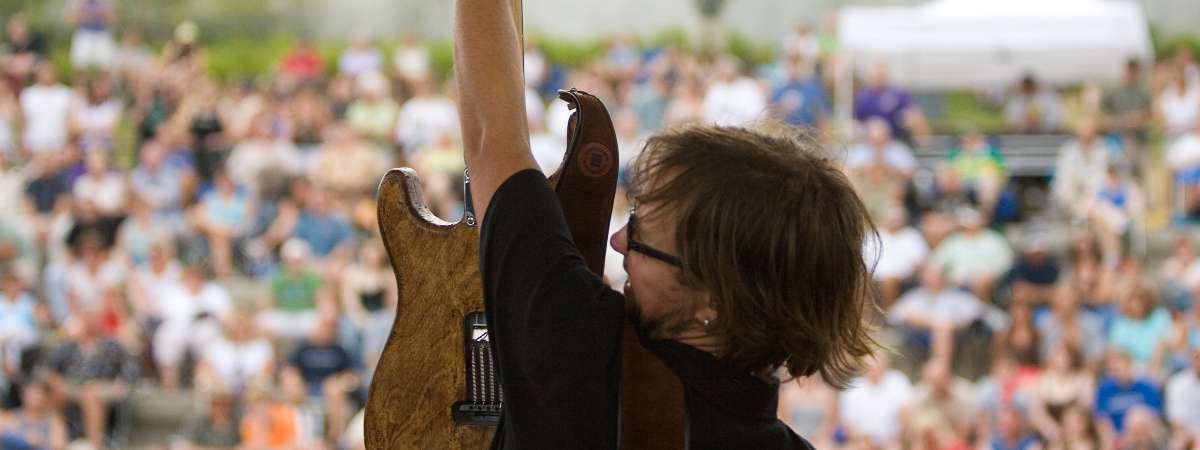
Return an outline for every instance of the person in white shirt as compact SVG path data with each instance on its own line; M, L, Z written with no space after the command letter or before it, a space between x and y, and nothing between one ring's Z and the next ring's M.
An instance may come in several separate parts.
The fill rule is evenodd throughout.
M1166 82L1158 94L1154 112L1161 119L1168 142L1189 131L1200 117L1200 83L1187 76L1183 67L1176 66L1167 72Z
M429 50L415 33L410 33L405 36L403 43L395 51L393 55L394 67L401 80L406 83L431 78L431 58Z
M901 427L901 411L913 399L913 386L904 374L890 367L888 356L885 352L877 352L869 362L866 373L852 381L850 387L840 393L838 408L839 421L851 440L860 437L867 438L877 448L889 448L899 443Z
M930 350L931 359L949 362L953 354L955 334L964 329L977 320L982 319L986 309L983 302L967 291L951 287L947 280L946 268L932 261L922 270L920 286L902 295L888 312L888 322L902 329L905 333L908 344L918 350Z
M924 238L920 232L907 224L907 212L901 206L892 206L886 213L882 225L877 231L879 237L870 236L866 239L864 253L869 268L873 268L873 278L880 286L880 295L881 305L885 308L889 307L899 295L903 284L913 278L917 268L923 263L930 250Z
M855 172L874 165L883 165L907 178L911 177L917 167L918 163L911 149L899 142L892 139L892 132L886 120L879 118L871 118L866 123L866 140L850 149L846 157L845 166L848 171Z
M1098 135L1095 120L1085 119L1080 122L1076 129L1076 139L1069 141L1060 149L1052 185L1053 197L1061 208L1069 210L1075 205L1080 205L1094 193L1098 191L1104 181L1112 150Z
M68 136L68 115L74 101L74 97L70 89L58 83L55 68L48 63L41 63L37 69L37 83L24 89L20 95L20 102L24 123L23 143L26 151L36 155L51 155L61 153L66 145Z
M767 99L764 87L752 78L739 74L738 62L729 57L721 59L714 67L717 73L717 79L709 85L703 103L703 113L705 121L716 125L741 126L759 119L764 115L767 109Z
M1165 412L1167 421L1171 424L1175 432L1174 441L1179 442L1187 442L1200 443L1200 346L1195 346L1191 352L1191 365L1190 370L1182 371L1170 377L1166 384L1165 391ZM1200 341L1200 336L1196 336L1196 340Z
M232 301L227 291L219 285L205 280L203 266L193 265L186 268L180 283L165 283L158 295L156 306L162 323L153 335L153 357L158 365L161 383L165 389L172 390L178 386L179 378L178 366L187 351L198 352L205 346L221 335L220 321L226 319L233 309Z
M230 179L237 185L248 187L255 196L261 193L267 180L263 177L269 173L276 175L291 175L299 172L301 159L298 148L289 140L278 138L272 135L271 118L262 113L253 122L249 137L235 146L226 162L226 169Z
M415 79L410 81L413 96L401 106L396 125L396 139L403 147L408 158L412 160L418 152L435 143L438 137L447 134L456 135L459 128L456 105L446 96L437 94L434 90L433 81L429 79Z
M352 76L357 76L365 73L379 70L383 64L383 58L379 51L371 45L371 38L369 34L363 33L356 33L351 39L350 46L339 56L338 67L340 73Z

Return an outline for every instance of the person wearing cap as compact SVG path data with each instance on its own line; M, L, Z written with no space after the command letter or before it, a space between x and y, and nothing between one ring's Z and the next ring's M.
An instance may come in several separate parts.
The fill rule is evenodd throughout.
M1037 305L1049 303L1053 297L1054 289L1058 281L1061 269L1059 263L1056 258L1049 254L1047 238L1036 234L1026 238L1021 248L1022 252L1008 275L1013 302L1025 302Z
M989 301L996 282L1011 268L1014 256L1009 244L1001 234L986 227L981 214L976 210L968 208L961 208L955 214L960 230L947 238L937 246L931 257L931 261L946 268L951 283L969 289L978 297Z
M311 267L311 251L309 245L302 240L294 238L285 242L281 248L282 270L270 278L268 294L260 300L260 311L256 319L257 325L275 337L291 340L299 340L311 334L317 325L319 304L329 304L331 300L325 282Z

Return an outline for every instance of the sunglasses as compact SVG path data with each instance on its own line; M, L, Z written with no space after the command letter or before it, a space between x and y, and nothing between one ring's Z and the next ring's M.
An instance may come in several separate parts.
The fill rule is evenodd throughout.
M627 225L627 243L629 250L637 252L670 265L677 267L681 267L681 260L677 257L652 247L636 240L635 234L636 232L636 215L633 208L631 208Z

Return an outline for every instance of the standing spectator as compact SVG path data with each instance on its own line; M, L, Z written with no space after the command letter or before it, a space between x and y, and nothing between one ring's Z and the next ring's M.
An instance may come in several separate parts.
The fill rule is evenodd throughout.
M913 395L913 388L907 377L899 371L890 368L888 355L879 352L871 358L865 374L852 381L849 388L839 394L838 410L839 422L850 439L861 436L867 438L876 448L887 448L898 443L901 436L901 411L911 402Z
M708 87L703 99L703 115L706 122L719 125L741 126L761 118L767 109L766 93L758 81L741 73L740 63L731 56L726 56L719 59L714 65L715 79Z
M912 100L908 92L890 84L886 66L879 64L873 66L867 84L855 97L853 112L856 121L865 122L875 117L885 120L896 139L911 147L928 135L930 131L923 112Z
M109 407L124 400L128 397L139 372L136 359L119 343L115 340L101 336L97 316L84 315L70 320L65 324L66 340L50 354L48 363L52 373L50 380L54 397L60 405L69 403L77 405L81 412L85 439L94 448L105 448L105 434L109 421Z
M886 309L898 298L904 285L912 282L917 269L921 266L929 252L929 248L920 232L907 224L907 213L902 207L893 206L888 211L878 232L878 240L871 236L866 239L864 254L868 259L868 266L873 268L872 276L880 286L880 296L881 306Z
M357 32L352 36L349 47L344 50L338 61L338 68L340 73L354 77L371 72L375 72L381 69L383 64L382 54L373 46L371 36L364 32Z
M269 280L269 294L260 304L260 311L256 320L257 326L277 337L290 340L296 340L310 335L318 324L318 306L327 302L327 288L319 275L311 269L309 244L300 239L290 239L283 245L281 252L283 261L282 270Z
M1200 408L1196 407L1200 404L1200 342L1191 347L1191 367L1174 375L1167 381L1165 390L1166 412L1166 419L1172 425L1175 435L1173 441L1178 442L1185 442L1200 443ZM1196 339L1200 341L1200 335Z
M945 267L953 284L970 289L978 298L987 300L992 298L992 292L997 283L1011 268L1014 257L1013 252L1005 238L996 231L985 227L982 215L976 210L964 208L956 212L957 219L961 229L947 238L937 246L931 257L932 263Z
M36 74L37 83L21 91L20 102L23 114L24 131L23 140L25 150L35 156L58 156L66 149L68 134L68 116L74 100L71 90L57 81L57 74L53 66L47 63L37 65Z
M949 362L954 355L955 341L971 325L982 318L985 311L984 304L970 293L948 285L944 267L932 262L924 268L921 274L921 284L900 297L888 313L888 322L900 328L905 335L906 345L911 350L931 352L931 359Z
M1087 199L1100 190L1113 152L1105 142L1098 136L1095 119L1082 119L1076 127L1076 138L1064 144L1059 152L1052 184L1052 191L1054 199L1062 210L1078 215L1078 205L1085 205Z
M787 61L787 77L783 84L777 87L771 95L771 107L775 116L789 124L820 128L825 124L830 114L831 107L820 79L813 72L812 60L796 58Z
M111 30L115 17L114 8L110 0L74 0L70 12L70 20L76 27L71 46L71 64L77 70L95 67L105 71L112 67L116 54L116 47Z
M1065 120L1061 98L1050 88L1042 88L1033 74L1026 74L1020 81L1016 90L1006 103L1004 113L1006 121L1008 126L1018 132L1032 134L1054 132L1064 129Z
M8 450L61 450L66 448L68 437L67 428L62 416L51 404L49 385L44 381L36 380L23 386L21 390L21 408L10 415L0 414L0 448Z
M1099 384L1096 396L1095 411L1097 426L1104 441L1113 442L1119 434L1123 432L1127 413L1140 405L1159 413L1163 407L1162 398L1156 386L1148 379L1136 377L1129 355L1119 350L1109 353L1107 360L1108 371Z

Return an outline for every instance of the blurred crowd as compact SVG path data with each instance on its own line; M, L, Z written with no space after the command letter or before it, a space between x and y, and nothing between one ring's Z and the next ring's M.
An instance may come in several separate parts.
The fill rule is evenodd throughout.
M220 81L208 76L201 28L184 21L165 42L144 42L134 30L117 30L111 0L73 0L69 14L74 31L69 43L53 43L20 14L3 18L0 97L0 449L119 448L128 445L138 390L190 395L194 413L163 448L361 448L364 395L394 318L398 292L375 221L375 188L386 169L399 166L416 167L434 213L453 221L463 214L463 166L452 80L438 79L428 45L413 35L389 47L358 33L333 61L302 38L271 70L251 80ZM980 94L1002 114L1010 133L1068 134L1048 184L1049 199L1034 215L1014 188L1001 140L974 130L961 134L937 161L919 160L914 149L930 148L935 132L915 95L889 83L886 66L871 67L855 88L853 133L838 133L831 95L840 62L830 35L800 26L782 40L775 62L753 66L724 53L697 55L669 46L643 46L625 35L612 38L602 53L576 69L558 65L530 38L524 54L531 147L542 170L553 172L562 156L569 113L556 89L577 87L603 98L614 120L623 164L636 155L642 140L657 129L694 122L743 125L770 119L815 130L838 154L880 230L864 245L878 285L880 338L895 351L881 352L851 389L837 393L816 380L783 383L780 417L821 448L1200 449L1200 309L1191 300L1200 290L1200 260L1184 226L1167 254L1153 259L1137 243L1144 232L1149 174L1170 173L1170 209L1183 219L1200 211L1200 68L1186 49L1163 61L1129 61L1123 82L1114 85L1044 86L1031 73L1000 93ZM605 277L616 287L624 283L619 254L611 252ZM54 46L69 46L70 69L62 72L47 57ZM628 200L618 193L612 231L626 221Z

